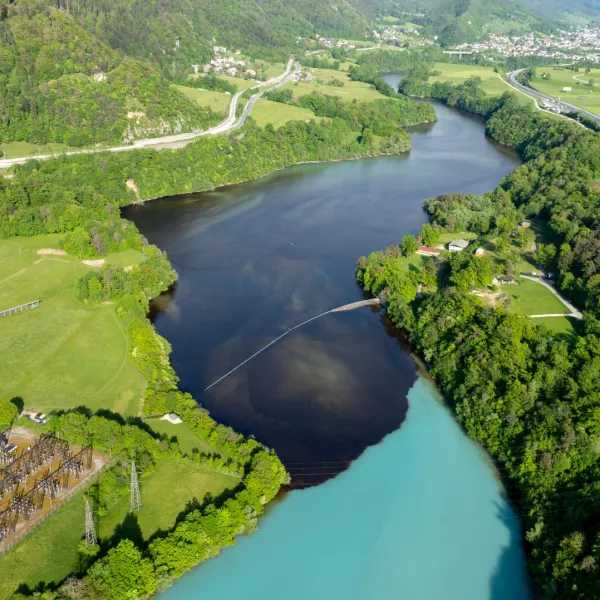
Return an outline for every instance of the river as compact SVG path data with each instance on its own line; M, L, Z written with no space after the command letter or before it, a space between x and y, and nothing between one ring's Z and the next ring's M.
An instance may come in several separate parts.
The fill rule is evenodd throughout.
M528 598L518 524L484 455L469 441L439 401L432 385L421 378L399 335L375 308L327 315L295 331L205 393L206 387L286 330L323 311L364 298L353 277L356 257L400 240L403 234L416 233L426 218L421 206L424 199L445 192L487 192L520 163L516 155L485 138L481 120L436 104L437 123L410 129L414 147L408 155L321 165L301 165L259 180L206 193L163 199L125 211L151 242L166 250L181 279L174 293L163 297L155 308L155 327L173 344L172 360L183 387L201 401L217 419L275 448L293 476L293 487L319 486L291 492L261 520L260 531L191 573L166 594L165 598L310 598L385 598L485 600Z

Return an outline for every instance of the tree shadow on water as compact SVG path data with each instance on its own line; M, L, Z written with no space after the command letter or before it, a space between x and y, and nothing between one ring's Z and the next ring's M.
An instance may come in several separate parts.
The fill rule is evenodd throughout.
M490 587L489 600L530 600L534 598L532 583L526 568L524 549L522 544L521 525L519 520L506 502L496 503L497 517L504 525L509 533L509 539L507 545L501 550L496 567L490 581Z

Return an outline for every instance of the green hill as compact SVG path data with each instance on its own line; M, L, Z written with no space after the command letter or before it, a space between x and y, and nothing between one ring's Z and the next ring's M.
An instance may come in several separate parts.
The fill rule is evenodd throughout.
M439 43L443 46L449 46L468 41L475 41L484 37L490 33L519 33L533 30L548 31L554 26L543 17L532 12L519 1L503 0L374 0L379 14L386 12L422 25L424 35L437 35ZM366 0L352 0L358 3Z
M365 31L369 30L369 22L346 0L336 0L335 4L315 0L135 0L70 0L70 13L87 30L108 43L111 47L161 68L165 74L173 77L189 73L191 65L206 62L210 57L212 44L243 49L244 54L285 61L290 54L298 51L297 36L309 36L317 33L341 37L364 38Z
M200 107L171 86L158 69L117 52L81 27L71 16L35 0L20 0L13 4L0 0L0 142L25 141L37 144L54 142L77 146L99 143L117 143L138 137L182 132L204 127L219 120L210 109Z

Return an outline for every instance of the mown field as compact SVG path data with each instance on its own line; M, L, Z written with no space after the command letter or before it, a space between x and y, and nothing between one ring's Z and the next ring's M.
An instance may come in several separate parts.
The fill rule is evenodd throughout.
M586 74L583 69L577 73L573 71L559 68L545 67L537 67L536 76L531 82L531 86L543 93L556 97L594 113L600 114L600 69L592 69L590 73ZM549 74L550 80L542 77L543 72ZM573 90L567 93L562 90L569 86ZM588 85L592 79L593 86Z
M52 143L45 145L39 145L21 141L0 144L0 158L4 158L8 159L13 158L37 154L56 153L67 151L67 145L58 143Z
M351 81L346 72L327 69L312 69L308 69L314 79L310 83L290 82L284 85L281 89L291 89L295 97L299 97L316 91L326 95L337 96L345 101L350 101L354 100L367 102L383 98L384 97L369 84L363 82ZM329 84L336 79L344 84L341 87Z
M430 77L429 81L432 82L438 81L443 82L449 81L455 84L459 84L473 76L481 77L482 83L482 89L489 95L500 95L507 91L514 93L522 104L534 104L533 98L513 88L507 83L490 67L483 67L475 65L454 64L446 63L436 63L435 70L441 71L441 75ZM544 113L550 118L561 118L550 113Z
M97 518L97 529L101 542L108 540L114 535L141 538L146 541L158 530L167 530L173 526L178 515L194 497L201 503L206 494L217 495L227 488L234 487L239 483L239 479L206 470L186 462L158 461L154 471L147 477L142 477L140 481L142 508L139 513L129 517L129 495L125 494L109 511L107 516ZM77 545L84 535L84 504L83 493L78 493L30 534L18 545L0 557L0 600L8 599L20 583L34 588L42 583L58 583L72 572L77 570L78 560Z
M308 109L271 101L261 98L255 104L251 112L251 117L255 120L258 125L262 127L268 123L272 124L276 128L292 120L300 120L304 121L312 119L320 120Z
M544 286L531 280L519 279L517 284L500 284L502 293L508 296L512 299L512 306L521 313L527 315L552 314L568 314L569 310Z
M41 256L36 253L39 248L56 248L59 235L30 237L0 240L0 310L36 300L42 300L39 308L0 319L0 394L4 397L22 397L26 408L48 411L85 405L93 410L103 408L129 415L137 414L145 386L145 379L130 360L127 337L112 305L87 306L77 301L74 294L74 287L77 280L92 268L69 256ZM136 264L142 256L139 252L132 250L106 257L107 262L124 266Z
M231 101L232 95L220 92L200 89L179 85L175 85L175 87L190 99L202 106L210 106L213 111L224 115L228 114L229 108Z

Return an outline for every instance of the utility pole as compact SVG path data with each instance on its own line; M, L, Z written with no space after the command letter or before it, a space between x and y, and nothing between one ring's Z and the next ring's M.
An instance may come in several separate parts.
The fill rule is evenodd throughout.
M86 547L92 547L97 545L97 539L96 535L95 528L92 511L90 503L89 498L86 498L85 503L85 516L86 538Z
M141 496L140 492L137 472L135 462L131 460L131 479L130 502L130 512L139 512L141 508Z

